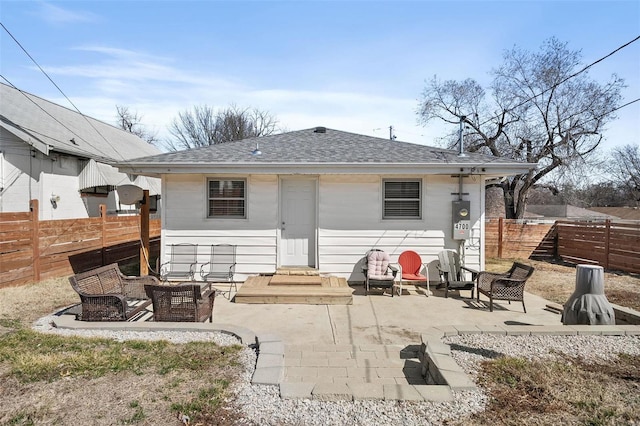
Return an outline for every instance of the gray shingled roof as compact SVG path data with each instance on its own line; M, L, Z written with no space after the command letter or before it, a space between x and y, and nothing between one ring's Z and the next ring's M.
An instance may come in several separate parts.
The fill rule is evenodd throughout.
M157 154L159 150L136 136L106 123L81 114L77 112L7 85L0 83L0 126L7 130L45 154L51 150L108 163L112 163L133 158Z
M315 132L316 128L312 128L274 135L218 144L201 148L161 154L132 160L126 165L144 168L147 165L180 165L251 164L255 165L264 164L406 164L424 165L429 164L464 164L475 165L489 163L500 165L526 165L510 159L493 157L470 152L461 158L456 151L368 136L330 129L323 133ZM262 155L251 155L258 145Z

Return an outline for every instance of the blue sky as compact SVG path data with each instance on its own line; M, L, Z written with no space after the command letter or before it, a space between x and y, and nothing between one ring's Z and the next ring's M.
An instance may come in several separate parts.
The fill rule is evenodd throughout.
M284 128L295 130L319 125L387 138L392 124L399 140L432 145L450 129L435 122L426 126L418 125L415 112L426 81L435 75L443 79L473 78L486 85L490 80L490 70L500 64L503 51L517 45L534 51L551 35L568 42L571 49L582 49L584 64L590 63L640 35L640 1L395 1L377 2L365 1L279 2L257 1L0 1L0 20L45 70L83 113L113 123L117 103L141 114L144 124L161 137L168 137L167 126L178 113L195 105L255 107L275 114ZM21 89L69 107L68 103L2 29L0 67L1 75ZM626 80L625 101L640 98L640 40L592 68L589 75L603 83L615 72ZM619 119L609 125L604 149L640 141L640 102L619 111Z

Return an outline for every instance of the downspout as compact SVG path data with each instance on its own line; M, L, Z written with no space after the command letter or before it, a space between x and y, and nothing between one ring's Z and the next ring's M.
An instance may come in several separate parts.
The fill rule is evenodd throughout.
M459 240L459 249L458 249L460 260L461 258L461 265L464 266L465 264L465 241L466 240L463 239ZM461 172L458 176L458 182L459 186L458 191L458 201L462 201L463 197L462 198L463 190L463 176ZM462 138L460 144L462 145Z
M459 150L458 157L465 157L463 142L464 128L464 123L466 119L465 115L460 116L459 129ZM465 245L464 247L465 240L461 239L459 242L459 247L458 251L462 266L464 266L465 262L465 258L464 254L465 250ZM458 201L462 201L463 189L463 182L462 167L461 172L458 176L458 186L459 184L458 193Z
M0 212L3 212L3 197L5 186L4 165L4 154L1 150L0 153Z
M32 194L32 190L33 170L33 158L35 158L36 154L36 150L32 147L30 151L29 170L29 202L32 198L33 199Z

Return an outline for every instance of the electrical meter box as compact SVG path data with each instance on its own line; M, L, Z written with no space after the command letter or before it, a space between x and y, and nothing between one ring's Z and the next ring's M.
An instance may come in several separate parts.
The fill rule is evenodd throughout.
M470 201L452 201L452 206L453 240L464 240L470 238L470 230L471 226L470 215Z

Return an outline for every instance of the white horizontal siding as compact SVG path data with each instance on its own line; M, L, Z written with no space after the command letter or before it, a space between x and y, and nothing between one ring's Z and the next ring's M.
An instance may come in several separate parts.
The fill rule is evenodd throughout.
M3 154L0 166L0 212L19 212L29 211L29 199L39 199L39 220L82 218L88 217L88 211L78 190L79 161L76 157L59 154L45 155L39 151L32 153L30 146L11 133L0 128L0 150ZM58 195L60 199L55 206L51 203L52 195Z
M423 176L422 197L422 218L418 220L382 220L382 178L378 176L321 176L320 181L318 247L320 271L343 276L351 281L360 281L364 279L361 268L364 256L369 249L378 248L390 254L392 262L396 262L400 254L406 250L413 250L419 253L424 263L429 263L429 274L432 281L437 279L436 263L438 253L445 248L458 248L459 242L452 240L452 223L451 202L458 198L450 193L458 192L458 179L447 176ZM466 179L463 191L470 194L463 198L471 200L471 218L475 232L474 236L479 238L480 222L479 183ZM477 267L479 263L479 253L473 244L465 252L467 265ZM406 176L413 179L417 176Z
M169 252L166 248L172 244L189 243L198 245L198 263L209 262L211 244L229 244L236 245L236 279L243 280L248 276L263 273L271 273L275 271L277 258L276 241L278 180L276 176L226 176L247 179L247 219L207 219L207 177L222 177L221 175L163 175L163 200L167 208L163 209L163 227L162 236L163 246L161 256L164 262L168 260Z
M31 198L37 198L39 194L35 192L35 180L29 176L30 164L33 160L29 146L21 141L15 136L2 128L0 128L0 150L2 150L2 164L0 164L0 183L1 187L0 198L0 212L28 212L30 208L29 202Z
M415 250L429 266L431 280L438 280L435 266L438 252L445 248L458 249L460 243L452 239L452 223L451 202L458 199L458 180L449 176L406 176L413 179L422 177L422 218L414 220L382 220L382 177L357 175L323 175L318 178L318 261L320 272L342 276L352 281L363 281L361 266L365 253L372 248L379 248L389 253L394 263L404 250ZM164 175L163 180L163 196L166 207L163 211L163 248L162 259L166 259L168 254L166 247L171 244L188 243L200 245L199 262L208 262L208 246L212 244L233 244L237 246L237 277L240 281L250 275L274 272L277 266L279 218L278 177L269 175L233 176L247 179L248 188L247 205L247 219L206 219L206 177L220 176L195 174L191 175ZM465 244L465 261L468 266L477 268L480 264L481 200L482 193L480 179L465 178L463 191L469 193L463 199L471 201L472 238Z

